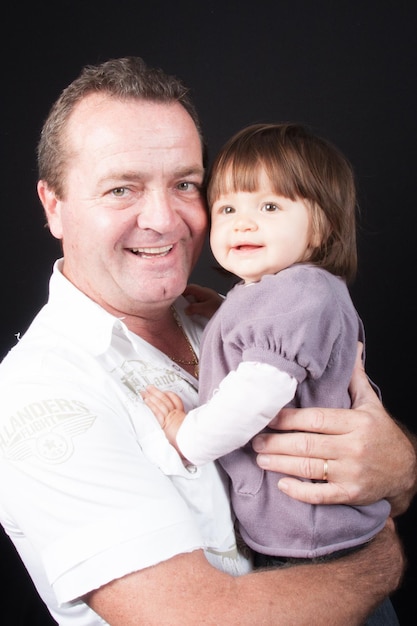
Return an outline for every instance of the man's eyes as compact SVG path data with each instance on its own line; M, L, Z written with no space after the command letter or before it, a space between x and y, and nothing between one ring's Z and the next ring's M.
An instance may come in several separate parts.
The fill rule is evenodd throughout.
M111 190L111 194L116 197L122 197L126 194L127 190L127 188L125 187L117 187Z
M201 187L201 185L195 182L189 181L183 181L177 184L177 188L181 191L199 191Z

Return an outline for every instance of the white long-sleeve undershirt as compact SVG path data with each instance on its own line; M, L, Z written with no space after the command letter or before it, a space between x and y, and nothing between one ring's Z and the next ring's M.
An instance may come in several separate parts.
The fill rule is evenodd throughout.
M252 437L263 429L279 411L284 406L293 398L297 385L296 379L268 364L245 361L239 364L238 368L227 375L222 381L209 402L188 412L176 436L177 444L183 455L191 463L198 466L218 458L247 443Z

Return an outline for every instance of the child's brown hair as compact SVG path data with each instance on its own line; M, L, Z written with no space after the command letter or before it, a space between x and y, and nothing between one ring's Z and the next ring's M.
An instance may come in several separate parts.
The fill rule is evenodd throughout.
M319 242L312 252L308 261L344 278L348 282L353 280L357 269L356 224L357 199L353 169L343 154L330 142L314 134L305 126L293 123L276 124L255 124L241 130L227 142L215 159L210 173L207 192L209 206L224 193L243 191L250 192L259 190L259 172L263 169L268 176L275 193L293 200L300 199L307 201L312 211L313 238Z

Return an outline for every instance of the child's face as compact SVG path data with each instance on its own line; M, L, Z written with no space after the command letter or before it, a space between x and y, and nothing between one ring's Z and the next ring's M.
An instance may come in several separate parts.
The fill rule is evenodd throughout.
M211 210L211 226L210 241L213 254L221 266L248 282L257 282L266 274L274 274L297 262L306 260L309 256L311 235L311 212L307 203L300 199L295 201L276 194L272 189L270 181L265 172L260 171L258 191L248 192L243 191L227 193L219 197L214 203Z

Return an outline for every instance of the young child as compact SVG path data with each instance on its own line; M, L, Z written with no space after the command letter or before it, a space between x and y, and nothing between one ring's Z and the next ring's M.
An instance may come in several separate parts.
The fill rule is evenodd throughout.
M199 383L201 406L185 415L179 397L150 388L144 394L145 401L162 424L169 441L190 464L198 465L217 458L230 478L232 502L242 538L256 553L255 563L259 566L336 555L364 544L384 526L391 509L386 501L367 506L312 505L290 498L278 489L276 474L259 469L249 440L266 426L284 405L301 407L316 406L350 407L349 384L356 356L358 341L364 342L363 326L349 295L347 284L355 275L357 262L355 213L356 195L352 168L341 152L327 141L314 135L305 127L295 124L257 124L244 129L228 141L214 162L208 186L208 201L211 208L211 249L220 265L242 279L230 291L217 312L208 323L201 346L200 377ZM324 460L323 481L331 474L331 460Z

